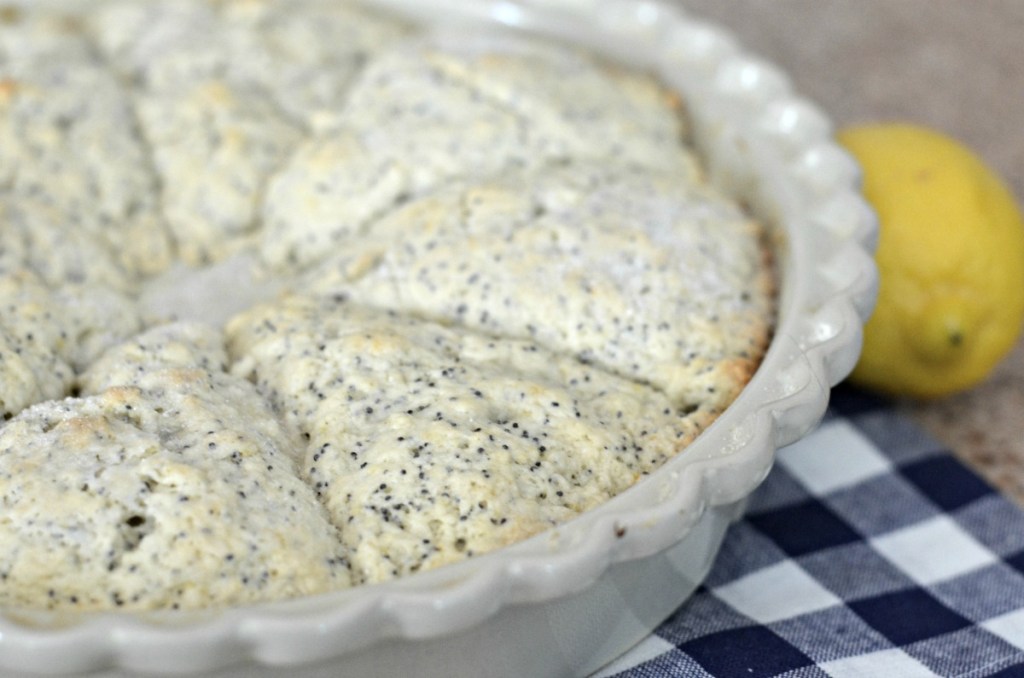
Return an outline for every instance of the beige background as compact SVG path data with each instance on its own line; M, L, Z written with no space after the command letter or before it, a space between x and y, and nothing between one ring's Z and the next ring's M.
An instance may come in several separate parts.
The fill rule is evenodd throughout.
M858 122L888 120L914 121L935 127L963 140L1001 172L1021 204L1024 200L1024 0L675 0L694 14L730 28L747 49L779 65L790 75L796 90L820 104L839 125ZM927 404L903 402L902 407L1002 489L1024 504L1024 344L1022 340L987 382L969 392Z

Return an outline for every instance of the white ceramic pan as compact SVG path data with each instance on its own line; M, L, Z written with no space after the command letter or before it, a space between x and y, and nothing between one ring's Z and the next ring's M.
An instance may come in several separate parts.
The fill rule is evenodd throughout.
M876 238L874 218L857 193L858 167L832 141L830 123L818 109L792 94L786 77L771 66L742 52L725 33L684 15L675 6L637 0L377 0L372 3L419 21L495 23L583 44L609 56L653 71L686 97L696 140L714 181L742 201L776 233L781 293L775 336L763 364L736 402L682 454L617 498L563 526L506 549L398 581L282 603L190 615L97 614L72 620L59 629L37 627L20 618L0 617L0 676L83 673L107 676L145 673L232 676L527 677L586 675L628 649L677 608L707 574L729 524L770 469L776 449L808 433L826 409L829 388L850 372L860 350L862 326L876 294L876 275L870 255Z

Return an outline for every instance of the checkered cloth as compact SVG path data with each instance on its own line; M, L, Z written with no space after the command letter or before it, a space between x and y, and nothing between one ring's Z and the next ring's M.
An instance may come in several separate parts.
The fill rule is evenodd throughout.
M834 392L830 411L820 428L802 441L779 452L776 468L752 498L746 518L732 526L714 567L701 589L650 637L600 673L598 677L813 677L1024 676L1024 514L887 404L844 386Z

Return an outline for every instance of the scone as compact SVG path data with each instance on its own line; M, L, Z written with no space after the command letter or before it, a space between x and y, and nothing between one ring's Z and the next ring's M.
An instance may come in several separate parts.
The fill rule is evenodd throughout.
M138 281L119 263L117 255L88 232L81 229L69 228L64 213L57 207L46 204L46 201L33 196L5 194L0 196L0 221L3 225L3 238L0 242L0 275L10 274L23 269L29 270L50 287L72 284L98 285L125 292L133 291Z
M219 3L184 0L174 3L117 2L103 7L88 19L97 43L131 86L142 133L151 148L153 164L160 182L163 215L178 244L178 256L191 266L221 261L247 246L257 234L265 184L312 127L337 114L350 79L370 49L380 47L404 32L399 23L384 21L347 5L311 0L299 2L238 0Z
M27 199L55 213L66 229L85 234L115 255L118 262L131 276L159 273L169 265L172 255L170 238L157 212L156 185L127 92L68 20L28 13L23 20L0 25L0 186L14 199Z
M235 373L251 378L305 443L300 473L325 505L345 544L355 583L381 581L498 548L557 524L613 497L689 443L701 428L659 392L529 342L494 338L456 326L448 327L402 314L365 309L339 299L296 296L240 315L228 327Z
M411 30L403 23L365 10L352 3L334 0L181 0L139 3L133 0L106 2L85 17L93 42L116 71L145 91L168 91L213 79L262 89L292 123L311 130L328 124L343 109L350 83L373 54L405 36Z
M198 325L160 326L105 354L82 379L85 396L35 405L0 428L0 493L5 503L4 520L0 522L0 605L88 610L99 609L203 608L311 594L348 585L344 553L313 492L294 475L288 436L275 421L251 384L223 373L225 358L218 333Z
M578 162L507 175L481 184L463 185L439 191L390 214L302 281L300 288L323 294L343 294L357 302L460 325L498 337L534 340L543 347L662 390L676 406L716 416L747 382L767 342L771 309L771 278L760 227L710 187L697 181L681 182L678 175L635 166Z
M108 347L140 330L141 320L133 301L123 294L104 287L68 283L55 289L50 288L28 270L20 269L0 276L0 412L6 420L33 403L62 398L73 391L76 376Z
M475 42L472 37L444 35L404 42L376 56L354 82L336 127L303 143L284 169L268 183L264 214L263 257L274 266L306 265L359 238L374 220L412 198L423 196L455 179L479 180L512 168L534 168L569 158L597 158L617 164L633 164L675 172L684 181L697 174L696 163L680 144L685 132L679 101L649 78L623 74L586 56L525 38L493 37Z
M154 166L162 186L163 215L178 244L178 254L187 264L198 265L223 260L247 245L258 230L258 211L267 177L284 162L302 136L301 130L288 121L260 89L212 79L183 85L179 88L139 93L137 107L141 126L152 149Z

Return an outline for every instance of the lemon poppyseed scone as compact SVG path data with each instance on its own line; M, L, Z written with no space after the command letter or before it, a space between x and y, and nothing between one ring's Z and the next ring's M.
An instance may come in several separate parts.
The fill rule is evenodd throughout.
M537 167L567 158L594 158L670 170L684 180L696 172L691 156L680 152L678 142L683 133L677 100L648 77L624 78L619 71L599 65L577 53L522 39L476 42L461 36L445 35L409 41L376 57L355 81L335 128L308 140L267 187L262 252L268 261L277 265L313 262L364 231L370 222L413 197L423 195L454 179L488 176L507 168Z
M3 239L0 243L0 274L8 274L21 269L29 270L48 286L57 287L67 284L97 285L119 291L129 291L134 287L133 278L120 265L112 251L82 229L68 229L66 218L59 209L27 196L8 195L0 195L0 221L3 225Z
M398 24L381 20L340 3L311 0L293 3L254 1L229 2L122 2L106 6L90 19L99 45L115 68L134 83L140 127L151 146L153 163L163 187L162 204L166 222L177 239L179 256L192 265L221 260L247 244L261 226L258 217L266 182L302 140L304 128L314 127L342 110L349 80L372 48L379 48L405 32Z
M0 276L0 375L4 389L0 395L0 411L6 419L30 404L44 400L61 398L69 394L74 384L75 375L115 342L136 332L141 328L141 320L132 301L123 295L104 287L67 284L51 290L28 271L21 270L15 273Z
M680 407L718 413L748 378L767 339L769 268L763 263L757 227L733 205L705 186L679 181L678 174L614 164L581 162L510 174L487 182L441 190L376 222L360 240L341 250L304 283L303 288L325 294L344 293L359 302L459 324L493 336L529 338L550 349L657 388Z
M0 11L0 496L0 606L60 610L204 608L274 600L381 582L481 554L539 533L610 499L679 453L729 405L758 366L772 332L774 290L771 252L763 228L708 184L686 140L685 103L654 80L573 49L500 33L422 31L337 0L156 0L90 3L71 18L40 10Z
M495 338L460 326L445 326L391 311L377 311L355 306L342 298L294 296L235 317L228 329L236 372L252 378L280 415L304 439L303 473L328 508L345 544L357 582L379 581L505 545L560 522L617 494L691 441L700 425L679 411L664 394L529 342Z
M105 354L82 378L84 397L41 403L30 408L0 430L0 492L4 498L4 520L0 522L0 571L4 602L10 605L97 608L191 608L307 594L348 584L348 572L336 534L310 489L294 473L289 435L269 414L267 405L249 382L224 374L225 359L218 332L201 326L171 325L153 329Z
M171 245L167 232L156 212L158 199L155 181L137 124L129 94L68 20L30 15L22 21L0 23L0 180L5 196L12 196L30 205L41 205L54 211L66 230L83 234L108 248L122 266L135 275L159 272L170 263Z

